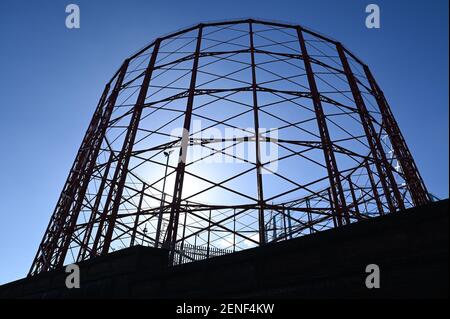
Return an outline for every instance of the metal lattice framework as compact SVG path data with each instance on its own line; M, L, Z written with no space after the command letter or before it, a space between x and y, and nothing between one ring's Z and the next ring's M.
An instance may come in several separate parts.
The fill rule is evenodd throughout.
M178 264L225 254L273 242L282 241L427 203L430 199L424 184L383 93L366 65L340 43L297 25L248 19L202 24L159 38L126 60L105 88L57 204L30 271L32 275L135 245L169 248L171 264Z

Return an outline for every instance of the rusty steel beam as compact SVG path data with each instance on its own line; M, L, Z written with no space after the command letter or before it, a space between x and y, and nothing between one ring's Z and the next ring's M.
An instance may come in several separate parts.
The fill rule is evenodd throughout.
M383 125L390 139L394 153L401 166L407 185L413 201L416 206L424 205L432 201L429 194L413 158L397 123L388 104L383 92L379 87L367 65L364 65L364 70L372 90L372 93L375 97L379 108L382 115Z
M372 190L373 195L376 202L377 208L380 215L384 215L385 214L384 210L383 205L378 192L378 188L376 184L375 180L373 176L373 173L367 160L365 162L365 166L369 179Z
M390 166L388 162L377 133L375 129L370 115L364 102L355 77L353 73L341 43L338 43L336 46L348 83L350 87L355 104L356 104L361 121L363 127L370 147L371 152L383 190L391 212L404 209L404 204L399 190ZM394 196L391 196L391 191Z
M265 205L263 192L262 169L261 157L260 142L259 115L257 92L256 68L255 57L255 49L253 35L253 27L252 22L249 22L249 30L251 63L252 79L253 108L254 122L256 166L257 185L258 203L259 236L260 245L264 245L266 243L265 226L264 205Z
M191 123L194 98L196 87L196 82L199 60L199 55L201 51L201 45L203 26L199 25L196 46L193 63L188 97L184 121L183 130L182 143L179 154L178 164L176 170L175 182L168 227L167 228L166 238L164 246L170 249L169 262L174 263L175 246L177 239L177 234L183 186L185 172L187 152Z
M353 206L357 219L361 219L361 216L359 208L358 202L354 188L352 180L350 174L347 178L352 199L353 202Z
M311 64L302 30L301 28L297 28L297 33L309 84L312 96L318 127L320 133L322 145L330 183L331 192L334 204L334 209L337 215L337 223L339 227L350 222L349 214L343 189L341 182L341 178L335 157L326 121L326 117L323 110L322 105L313 70Z
M99 144L95 145L94 141L105 134L103 128L106 128L106 124L103 120L104 116L104 107L110 87L108 82L104 90L79 150L68 177L51 219L30 270L29 275L33 275L40 272L50 270L62 264L65 259L60 257L66 254L66 251L62 251L58 246L58 242L63 237L71 236L71 233L62 230L66 227L66 221L69 216L69 211L76 197L84 198L84 194L86 189L80 182L83 175L90 179L89 171L86 170L87 160L90 152L98 153ZM111 100L119 93L119 87L116 85L109 99L109 103L105 113L107 115Z
M91 253L91 257L99 254L104 255L109 251L112 236L115 223L115 218L118 212L121 202L123 189L127 174L128 166L130 159L130 154L132 150L139 125L139 123L153 70L155 64L160 42L156 41L153 52L146 69L146 74L142 82L138 98L134 107L123 145L118 157L113 179L110 187L95 239ZM103 242L100 242L103 235Z
M108 178L111 165L114 159L114 153L111 149L110 155L106 164L105 169L103 173L102 179L97 192L93 208L92 207L90 218L86 227L85 235L84 235L77 259L77 261L81 261L86 259L88 255L89 249L89 245L88 245L96 219L99 214L100 204L102 199L103 193L105 189Z

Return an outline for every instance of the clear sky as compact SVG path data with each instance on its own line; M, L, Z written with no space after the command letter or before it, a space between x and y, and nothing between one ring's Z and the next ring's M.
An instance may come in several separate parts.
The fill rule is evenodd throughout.
M81 28L69 30L65 26L65 6L72 2L57 0L38 1L4 0L0 2L0 137L0 284L25 276L30 266L104 85L108 81L124 59L158 36L204 21L249 17L277 20L300 24L339 40L368 64L388 99L427 186L432 193L441 198L448 198L449 135L448 64L448 0L419 1L383 0L336 0L204 1L73 0L81 8ZM367 29L364 24L366 5L373 2L381 7L381 29Z

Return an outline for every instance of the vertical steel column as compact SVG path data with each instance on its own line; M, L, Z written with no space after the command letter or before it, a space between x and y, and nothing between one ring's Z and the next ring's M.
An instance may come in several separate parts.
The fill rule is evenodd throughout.
M290 239L294 238L293 237L292 232L292 223L290 211L291 210L287 209L288 220L289 234Z
M252 22L250 19L249 24L250 50L251 59L252 79L253 107L255 137L256 157L257 192L258 191L259 229L259 244L263 246L266 242L265 230L264 201L263 189L262 174L262 169L260 147L259 117L259 110L257 96L256 68L255 57L255 51L253 35L253 29Z
M349 184L349 187L352 198L354 208L356 216L358 220L361 218L360 212L357 200L353 185L352 181L351 176L348 176L347 180Z
M184 241L186 229L187 221L188 207L185 208L183 228L182 239L180 246L179 253L179 264L183 263L182 262L182 255L184 252Z
M165 151L164 154L167 157L166 162L164 174L164 178L161 197L160 209L158 217L156 232L155 241L155 246L153 247L158 248L159 246L161 229L162 225L164 207L165 199L165 190L167 175L169 163L169 160L170 152L166 155Z
M234 207L233 212L233 252L235 252L236 248L236 210Z
M381 184L389 207L391 212L404 209L404 206L402 198L393 175L391 167L387 160L379 138L375 129L370 115L364 102L356 80L346 56L344 49L341 43L337 43L336 46L346 77L352 93L353 98L358 110L360 117L370 148ZM394 195L394 198L391 197L391 189Z
M148 90L160 44L160 40L156 40L154 46L153 51L144 75L139 94L135 105L133 111L121 151L118 156L118 159L111 186L106 200L104 209L96 236L91 255L92 256L96 255L100 250L100 254L106 254L109 250L117 214L121 203L123 189L125 184L130 157L139 125L140 119ZM101 237L104 233L104 239L100 248L99 246Z
M272 241L275 241L277 238L277 230L276 226L277 228L276 221L276 214L274 214L272 218L273 230L273 235L272 233L273 238Z
M365 161L365 165L369 179L371 186L373 195L377 205L378 210L380 215L384 215L384 211L383 207L378 191L377 186L373 177L371 169L369 164L367 160Z
M114 89L109 99L108 105L104 115L102 121L96 141L97 145L91 160L92 167L88 173L89 178L92 173L92 169L95 164L96 163L100 148L106 133L111 116L113 112L116 101L122 86L123 81L129 64L129 60L125 60L119 72ZM64 254L66 254L70 244L70 237L65 240L65 250ZM81 201L76 204L81 208L82 202L84 201ZM109 160L112 161L114 156L111 153ZM74 219L72 227L75 227L76 219ZM84 193L85 193L88 185L88 182L85 186ZM80 247L80 251L84 253L83 251L83 247ZM61 260L61 266L64 260ZM110 161L107 165L111 165ZM101 198L97 199L101 201ZM109 174L109 167L108 172Z
M53 214L43 238L30 270L29 275L44 271L47 271L62 264L65 259L60 257L65 254L61 251L64 244L64 237L67 235L72 236L72 233L66 234L68 223L67 219L70 218L70 210L75 198L82 197L84 200L85 189L84 185L80 183L84 176L90 178L88 159L94 157L90 153L96 153L96 138L101 130L102 119L104 107L110 87L109 82L104 90L79 150ZM59 240L63 240L63 245L58 245ZM114 92L110 95L110 99L114 97ZM54 259L54 263L52 265L52 259Z
M199 28L191 75L190 85L189 89L183 129L183 133L179 155L178 164L176 170L175 182L168 227L167 226L166 241L165 246L170 249L169 256L169 264L173 264L177 234L183 186L187 152L191 122L194 98L196 87L196 80L198 68L203 28L203 25L200 25Z
M108 177L111 165L114 159L114 154L113 150L110 150L110 155L106 164L102 179L96 195L94 205L91 211L91 214L88 222L86 226L85 234L78 254L77 261L81 261L85 259L88 255L86 253L88 250L88 246L97 215L98 215L99 211L100 204L102 199L102 195L104 191Z
M209 210L208 228L207 243L207 258L209 258L210 252L210 244L211 228L211 210Z
M379 87L367 65L364 65L364 71L371 87L372 93L376 100L381 113L384 127L390 139L394 153L401 166L405 179L408 188L415 206L424 205L432 201L417 167L402 134L382 91Z
M338 227L338 224L336 212L334 207L332 194L330 188L328 188L327 191L330 204L330 209L332 214L332 218L333 224L335 228Z
M139 222L140 217L142 208L142 204L145 193L146 187L147 186L145 182L143 182L142 185L142 189L140 195L139 201L134 224L130 241L130 247L134 246L135 239L136 237L137 229Z
M307 213L308 223L310 235L311 234L313 233L312 220L312 215L310 209L311 208L310 204L310 200L308 199L306 199L306 206L308 210Z
M301 27L296 28L301 50L302 57L304 62L313 102L320 133L323 150L330 183L331 192L335 210L337 215L337 226L343 226L344 222L349 223L350 222L344 193L341 181L341 177L337 165L326 121L326 117L323 110L319 93L315 79L314 73L311 65L310 58L307 51L306 45Z

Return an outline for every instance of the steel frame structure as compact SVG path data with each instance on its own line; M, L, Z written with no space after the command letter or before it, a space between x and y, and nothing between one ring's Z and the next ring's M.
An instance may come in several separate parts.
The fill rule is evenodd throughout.
M106 86L90 123L29 273L33 275L60 267L66 263L83 261L119 249L139 244L170 249L170 263L176 264L202 259L309 234L427 203L430 197L387 101L367 65L338 42L301 26L275 22L247 19L200 24L159 38L126 60ZM209 138L210 129L222 131L229 128L239 131L241 136ZM215 163L209 171L207 160L218 155L232 160L232 164ZM264 150L269 144L277 146L276 158L264 159ZM252 155L248 158L234 151L244 144ZM199 130L192 126L195 120L208 126ZM172 133L175 128L183 128L181 135ZM189 150L198 155L189 159ZM169 162L169 151L176 151ZM276 130L277 138L269 135Z

